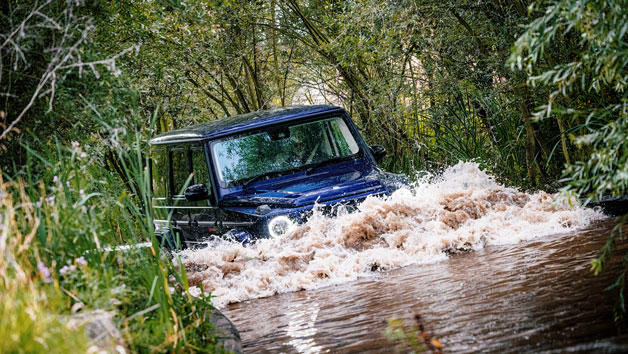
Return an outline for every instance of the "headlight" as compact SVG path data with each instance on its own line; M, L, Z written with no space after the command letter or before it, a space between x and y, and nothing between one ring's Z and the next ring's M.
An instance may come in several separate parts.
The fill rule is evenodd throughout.
M286 216L278 216L270 220L268 224L268 230L271 237L275 238L279 238L291 233L295 230L296 226L292 220Z

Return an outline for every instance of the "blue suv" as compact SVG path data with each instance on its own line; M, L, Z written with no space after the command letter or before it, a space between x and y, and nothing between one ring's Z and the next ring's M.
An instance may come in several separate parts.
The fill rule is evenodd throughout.
M311 214L315 204L333 214L341 204L350 209L369 195L388 195L408 181L406 177L381 171L376 165L386 154L384 147L366 145L347 112L342 108L321 105L293 107L242 114L173 131L159 135L150 140L151 152L152 204L155 215L155 228L157 236L170 247L189 247L213 235L229 235L242 242L269 237L278 238L290 233Z

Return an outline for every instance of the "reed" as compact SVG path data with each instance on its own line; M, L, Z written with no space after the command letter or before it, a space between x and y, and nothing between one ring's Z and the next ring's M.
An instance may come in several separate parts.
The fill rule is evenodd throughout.
M23 181L16 183L5 182L0 174L0 335L3 339L0 343L0 352L6 353L19 352L38 352L65 353L75 351L87 351L88 341L83 332L78 333L65 325L57 313L62 300L58 293L50 290L58 285L47 272L47 267L41 254L45 250L37 245L36 236L41 223L34 207L27 195ZM51 282L49 286L44 285Z
M13 339L0 342L0 352L14 352L24 348L32 352L40 352L47 348L61 352L74 352L86 349L89 344L84 335L74 335L65 325L65 316L94 309L103 309L112 313L129 349L139 352L197 351L212 352L220 351L213 336L214 329L209 320L212 308L209 296L193 297L189 295L185 271L178 258L162 254L154 236L150 203L150 184L142 132L132 127L125 132L108 136L105 144L96 148L73 142L66 145L58 141L48 148L43 144L36 150L26 146L28 164L4 178L9 182L1 182L2 225L0 243L0 293L1 299L0 336ZM115 159L119 169L107 169L104 156ZM132 247L144 241L152 242L150 247ZM105 133L113 128L101 121ZM118 246L132 246L124 251Z

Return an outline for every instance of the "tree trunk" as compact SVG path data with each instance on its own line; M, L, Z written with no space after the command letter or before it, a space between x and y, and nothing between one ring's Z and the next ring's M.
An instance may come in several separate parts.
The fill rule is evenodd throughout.
M282 82L280 72L278 55L277 51L278 43L277 34L275 30L271 28L270 32L272 47L272 53L274 69L275 72L274 75L277 92L280 97L280 103L282 107L286 105L285 99L284 90L282 86ZM270 0L270 6L271 22L274 28L276 20L276 0Z
M561 143L564 157L567 164L571 164L571 161L567 147L567 145L563 123L561 118L557 117L557 121L560 132L561 138Z
M534 128L532 124L532 117L527 104L526 98L521 89L517 88L515 90L515 94L518 98L518 102L522 119L524 124L526 140L524 146L525 148L526 162L528 174L531 180L533 185L537 185L539 174L538 168L535 163L536 149Z

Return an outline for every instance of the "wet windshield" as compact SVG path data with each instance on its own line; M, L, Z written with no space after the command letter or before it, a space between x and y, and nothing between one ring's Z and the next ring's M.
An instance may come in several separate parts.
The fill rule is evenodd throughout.
M323 164L327 161L351 157L359 152L359 147L349 128L341 117L334 117L311 122L277 127L247 134L223 139L212 144L212 152L217 165L216 170L222 186L228 187L244 184L246 181L261 175L265 175L303 168L317 164Z

